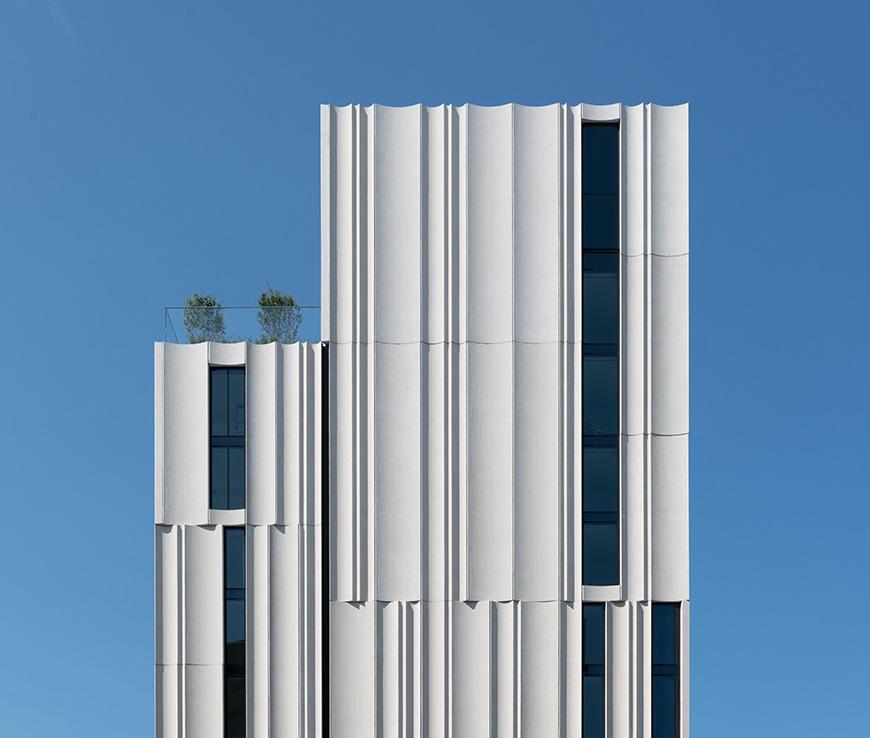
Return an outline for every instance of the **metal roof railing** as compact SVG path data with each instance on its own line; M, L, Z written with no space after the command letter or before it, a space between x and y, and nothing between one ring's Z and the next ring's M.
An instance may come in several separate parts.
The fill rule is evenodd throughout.
M164 341L171 343L199 343L205 341L213 341L227 343L242 341L265 343L276 341L284 343L305 342L320 342L320 306L305 305L279 306L246 305L242 306L168 306L164 308Z

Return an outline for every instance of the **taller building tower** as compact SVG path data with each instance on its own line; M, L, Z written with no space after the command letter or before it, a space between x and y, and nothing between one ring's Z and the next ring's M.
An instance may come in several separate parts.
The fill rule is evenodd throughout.
M447 737L688 738L688 107L557 105L546 106L330 107L321 109L322 345L157 345L157 685L159 737Z

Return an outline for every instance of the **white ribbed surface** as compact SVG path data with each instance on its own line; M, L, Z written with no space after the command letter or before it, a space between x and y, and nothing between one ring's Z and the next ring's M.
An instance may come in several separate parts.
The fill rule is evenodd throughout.
M552 602L371 602L363 603L330 602L332 679L330 736L581 736L582 613L580 603ZM621 738L649 735L649 688L651 615L648 603L616 602L607 603L607 709L608 735ZM682 633L688 636L687 620Z
M247 707L249 738L316 738L323 734L322 660L321 457L321 347L317 345L196 344L188 345L158 344L156 348L157 386L157 453L155 554L156 684L156 728L158 738L220 738L223 732L223 526L209 524L209 517L246 525ZM247 511L208 511L208 364L247 366Z
M622 119L622 287L623 585L615 599L633 599L688 598L687 489L688 380L687 107L554 105L536 108L510 105L495 107L322 107L323 185L324 336L331 339L333 531L336 540L330 593L335 600L580 600L581 365L579 348L582 298L579 191L581 120Z
M322 107L322 333L331 344L330 556L332 734L339 736L580 736L580 602L608 600L608 736L649 738L649 602L688 600L688 126L687 107L573 106ZM621 456L622 460L621 585L612 587L581 587L582 291L580 179L582 120L621 123Z
M215 522L209 514L209 448L208 367L223 365L246 365L246 411L247 511L240 521L255 525L319 525L321 505L321 346L306 344L182 344L158 343L155 347L156 394L155 399L155 523L205 525Z
M581 600L607 600L607 733L610 738L650 738L650 601L683 601L683 738L688 737L688 214L687 107L571 106L322 107L323 338L329 341L329 736L374 738L581 737ZM241 344L157 345L155 350L156 712L159 738L220 738L222 731L222 524L247 524L248 736L281 738L323 736L321 553L321 347ZM622 291L621 366L621 585L582 588L582 480L580 182L583 120L621 120ZM208 511L208 364L247 366L247 511Z

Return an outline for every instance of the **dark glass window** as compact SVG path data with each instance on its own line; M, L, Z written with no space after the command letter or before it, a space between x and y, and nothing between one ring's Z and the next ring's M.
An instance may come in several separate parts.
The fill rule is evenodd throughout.
M589 517L594 517L584 513L583 536L583 583L589 585L611 585L618 582L619 573L618 568L618 524L614 522L587 522Z
M227 368L211 368L210 373L210 432L211 444L210 467L210 507L214 509L240 509L245 507L245 370L241 367Z
M619 583L619 448L618 441L620 412L619 381L620 292L619 233L619 124L588 123L582 126L582 202L581 206L583 285L582 311L583 375L583 583L587 585L611 585Z
M602 345L601 352L606 345L614 355L619 337L619 308L618 255L614 253L589 253L584 258L583 281L583 344Z
M584 124L582 134L582 198L581 209L583 249L618 249L619 233L619 129L617 124L594 124Z
M618 194L584 194L582 198L582 235L585 248L617 249L619 237Z
M224 656L224 738L245 738L245 706L245 532L243 528L225 528L224 533L224 633L225 637Z
M618 510L619 480L619 455L616 446L586 446L583 450L583 480L585 500L583 509L588 513L611 513L616 514Z
M604 604L583 604L583 619L582 623L583 637L582 738L603 738L605 734L605 637Z
M618 168L619 162L619 127L617 123L584 123L582 131L582 190L584 194L618 194L619 178Z
M619 383L618 360L616 356L607 356L585 355L583 359L583 406L584 436L616 436L619 429Z
M679 733L679 659L680 607L678 603L654 603L652 607L652 738L677 738Z

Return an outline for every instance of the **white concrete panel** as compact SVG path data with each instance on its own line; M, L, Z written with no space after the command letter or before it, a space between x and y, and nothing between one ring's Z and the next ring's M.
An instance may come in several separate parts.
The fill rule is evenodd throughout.
M617 601L623 599L622 590L621 585L584 585L582 588L582 601L587 602L604 602Z
M610 714L611 738L630 738L630 721L631 671L630 656L632 648L630 638L630 605L624 602L608 604L609 626L608 632L609 644L609 682L608 689Z
M185 663L191 665L223 664L223 536L221 527L207 527L187 526L183 530L184 565Z
M492 728L492 734L498 736L512 736L516 734L518 721L518 703L519 687L517 680L519 662L517 650L518 628L518 602L500 602L493 604L495 623L494 623L496 651L494 655L494 668L490 676L492 682L491 687L496 703L494 714L496 723Z
M330 394L329 402L330 426L329 476L330 480L330 546L334 553L330 558L333 580L330 590L332 597L341 600L354 600L354 574L358 553L356 545L354 504L355 466L355 436L354 347L349 344L331 344L329 348Z
M447 629L449 604L445 602L422 602L419 607L422 615L421 660L420 668L422 683L421 738L433 738L445 736L449 722L448 709L448 636Z
M180 691L181 680L180 676L182 667L176 663L171 665L156 665L155 670L156 683L155 688L156 705L155 720L156 738L180 738L182 734L181 715L181 709L182 701Z
M373 614L377 605L374 601L364 604L356 603L330 602L330 612L330 735L336 738L373 738L375 734L375 696L378 686L375 682L374 640L375 626Z
M181 564L179 540L179 528L175 526L155 526L155 655L157 665L168 665L180 663L181 652L179 638L181 630L179 573Z
M361 397L358 408L356 447L358 451L355 468L357 484L355 500L355 526L358 553L355 571L356 579L355 600L363 600L375 597L376 576L375 535L376 448L375 421L375 345L360 345L357 359L359 367L357 374Z
M648 546L646 489L648 436L624 436L622 440L621 457L621 467L623 509L622 507L623 573L626 599L633 601L648 599L647 578Z
M568 251L569 257L573 260L572 267L567 273L568 290L573 299L573 304L568 304L569 314L566 324L566 340L572 342L581 342L582 320L582 223L581 215L582 171L582 105L570 106L570 151L571 157L567 164L570 169L572 187L570 205L566 213L571 217L566 224L569 228L566 232L569 247Z
M647 219L646 196L647 106L641 104L633 106L624 106L621 124L621 195L622 229L621 250L623 255L638 256L648 252L646 245Z
M212 366L244 366L246 362L248 344L243 341L232 343L208 342L208 363Z
M688 599L689 594L688 489L688 436L653 437L651 445L652 453L651 483L652 533L652 599L659 601L678 601Z
M208 514L208 525L239 526L245 525L246 521L246 508L241 509L225 510L209 509Z
M164 349L165 343L155 341L154 346L154 500L154 517L155 523L159 524L163 522L165 505L164 500Z
M448 521L447 434L447 375L448 346L444 344L423 346L424 356L422 389L425 395L421 407L421 428L426 430L423 436L423 456L421 460L423 505L422 510L421 546L423 558L422 575L422 598L433 600L447 599L448 548Z
M374 109L374 214L375 248L374 252L375 286L375 340L389 342L419 341L421 337L421 128L422 106L395 108L377 105Z
M270 601L269 544L269 526L248 526L246 538L246 672L248 691L248 709L247 713L248 733L252 738L269 738L270 660Z
M421 227L425 241L422 256L422 304L426 312L423 316L422 340L432 343L447 340L447 286L448 282L447 263L447 186L448 164L447 134L448 128L448 106L443 105L431 108L424 107L422 111L423 119L423 162Z
M179 345L166 343L163 347L163 501L164 505L163 516L157 523L174 524L204 524L208 522L209 471L208 428L209 411L208 364L208 344Z
M332 295L330 280L332 274L330 254L333 236L333 207L332 184L335 176L332 170L335 160L334 142L336 138L333 122L334 115L331 105L321 104L320 109L320 204L321 226L321 272L320 276L321 294L321 308L320 315L322 340L330 340L330 310Z
M651 677L652 615L650 603L637 603L638 654L639 658L638 711L639 719L637 734L638 738L651 738Z
M515 340L539 343L559 340L561 176L560 156L561 152L561 105L555 104L541 107L514 106L514 194L514 282Z
M468 341L469 311L468 293L469 289L469 239L471 235L469 224L469 136L469 104L452 108L448 133L451 156L449 161L448 196L450 207L448 214L450 240L448 257L451 274L448 322L449 328L449 340L456 342Z
M451 556L449 573L450 581L449 591L451 599L467 599L470 552L468 534L469 504L469 465L468 461L470 445L469 426L469 354L472 344L462 343L450 348L450 384L448 391L450 395L449 452L451 494L448 499L449 511L449 540Z
M689 366L688 351L688 280L689 256L675 257L651 257L652 281L651 326L652 374L651 379L652 389L651 432L655 434L672 435L689 432L688 399Z
M277 475L277 380L278 347L276 343L259 345L250 343L247 356L246 379L246 474L247 518L250 525L266 525L276 523Z
M269 642L270 682L270 725L273 738L297 738L299 723L299 677L301 669L299 649L300 631L299 604L299 585L298 526L269 526L270 555L269 566L269 595L270 618Z
M215 738L223 735L223 667L219 665L186 665L184 669L184 685L185 707L184 711L186 728L184 734L185 738Z
M405 736L420 736L422 732L423 671L422 658L422 604L418 602L406 602L405 607L404 630L405 644L403 651L402 667L404 671L405 701L406 706L404 726Z
M565 724L565 738L582 738L582 604L579 600L575 602L567 602L562 605L564 617L564 693L565 697L562 708Z
M514 348L514 462L515 480L514 565L515 579L514 600L555 600L559 598L560 544L559 413L559 348L557 344L516 344Z
M467 312L468 340L486 342L509 341L513 336L513 229L512 225L513 197L513 105L488 108L469 105L467 111L467 256L468 262L467 285Z
M401 662L402 658L402 628L403 604L398 602L376 602L377 612L377 644L378 724L377 735L381 738L400 738L402 730L404 706Z
M452 647L452 736L489 736L491 703L490 686L490 619L489 604L485 602L453 602L452 607L452 626L453 630Z
M320 526L299 526L302 559L301 574L301 589L302 601L300 611L303 619L301 643L303 656L301 669L302 683L301 687L303 720L308 735L316 737L322 735L323 686L322 609L325 605L323 595L321 553L322 539Z
M688 104L674 106L652 105L650 109L651 121L651 171L652 253L665 256L683 255L689 252L688 210L689 204L688 179Z
M512 344L489 345L468 344L468 424L467 439L468 461L467 525L468 587L467 600L507 600L513 598L513 350Z
M306 355L301 345L297 344L280 345L281 357L280 365L282 390L280 394L279 422L281 447L279 451L281 462L281 487L278 491L276 511L276 522L280 525L294 525L300 522L300 515L304 467L304 445L306 438L306 428L303 422L303 415L306 402L306 389L303 383L305 375L304 366Z
M622 432L633 435L649 432L645 425L647 414L647 336L646 319L648 314L646 281L648 259L643 256L621 257L621 351L622 392L621 396Z
M357 243L357 166L357 113L354 106L332 107L330 148L335 161L329 171L330 179L330 239L328 258L330 271L329 312L329 333L325 334L332 343L345 343L354 339L355 285L354 255Z
M559 682L560 668L559 645L559 604L555 602L524 602L519 605L521 612L520 650L520 736L527 738L535 736L559 736Z
M572 548L567 551L566 562L568 590L566 600L581 600L582 584L582 459L583 443L582 416L582 344L566 345L565 350L568 356L568 365L573 364L571 391L571 396L565 398L565 406L568 413L566 428L568 435L566 446L568 453L566 463L571 484L571 516L566 518L566 539L571 542Z
M375 409L375 509L376 600L416 600L420 598L420 564L421 446L420 403L421 344L397 345L376 344Z
M321 524L323 461L322 457L323 389L323 348L317 344L302 344L302 367L303 371L301 433L300 445L301 468L301 522L308 525L317 525Z
M581 103L582 111L582 117L584 121L595 121L599 122L616 121L620 120L621 106L619 103L603 104L593 104L585 103Z

